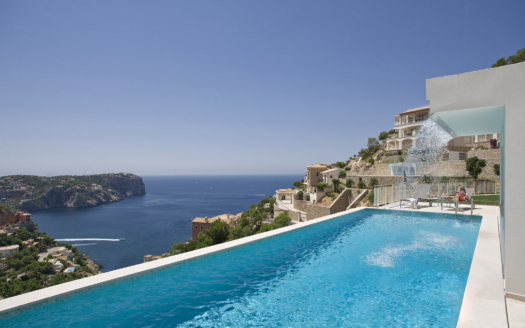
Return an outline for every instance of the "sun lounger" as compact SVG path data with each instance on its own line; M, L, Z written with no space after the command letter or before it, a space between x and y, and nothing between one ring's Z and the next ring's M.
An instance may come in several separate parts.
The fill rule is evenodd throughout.
M458 207L461 204L470 204L471 215L473 214L473 210L475 207L474 199L473 198L474 192L474 188L465 188L465 192L468 197L467 198L465 201L459 201L459 197L456 197L455 208L455 212L457 215L458 210L462 211L463 209Z
M418 209L418 200L422 199L426 199L430 191L430 185L424 184L418 184L414 193L412 198L409 198L400 200L400 209L403 201L407 201L410 202L410 208L413 209Z

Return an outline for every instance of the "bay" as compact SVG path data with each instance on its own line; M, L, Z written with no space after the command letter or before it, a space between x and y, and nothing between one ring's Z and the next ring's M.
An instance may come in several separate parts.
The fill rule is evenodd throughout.
M77 246L79 250L84 251L94 262L104 265L102 271L106 272L143 262L144 255L160 255L169 251L174 243L187 241L191 236L191 222L195 217L214 216L227 213L234 214L247 210L251 204L258 203L261 199L275 194L276 189L292 187L294 181L302 179L303 175L253 175L249 176L143 176L147 195L129 197L120 202L101 206L85 208L58 208L32 212L33 221L38 224L38 229L57 239L67 239L67 243ZM126 241L117 241L122 237Z

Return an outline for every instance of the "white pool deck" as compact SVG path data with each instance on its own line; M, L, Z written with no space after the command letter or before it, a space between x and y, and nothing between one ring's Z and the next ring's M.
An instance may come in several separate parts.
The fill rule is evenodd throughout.
M525 302L513 300L508 300L506 305L503 285L498 226L499 208L494 206L477 206L474 214L483 216L469 276L466 287L457 327L508 327L508 320L511 328L520 327L525 327ZM182 263L209 256L235 248L244 246L268 238L329 220L344 215L365 209L358 208L279 229L178 255L132 266L86 278L50 287L6 299L0 301L0 319L23 312L28 309L68 298L78 293L84 292L108 285L130 280L169 268ZM451 209L446 209L442 211L437 207L422 207L418 211L444 213L450 213ZM509 319L507 319L507 306L509 310ZM466 211L459 215L471 214ZM392 209L398 210L399 206Z

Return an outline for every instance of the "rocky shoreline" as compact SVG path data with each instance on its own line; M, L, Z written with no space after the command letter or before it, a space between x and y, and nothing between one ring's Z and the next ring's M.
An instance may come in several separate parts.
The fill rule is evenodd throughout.
M19 210L28 212L52 208L77 207L88 207L102 205L120 201L129 196L142 195L146 193L144 184L140 176L125 173L115 174L106 174L83 176L63 176L50 178L30 176L15 176L1 177L4 189L0 185L0 197L8 204ZM10 184L15 187L9 188Z

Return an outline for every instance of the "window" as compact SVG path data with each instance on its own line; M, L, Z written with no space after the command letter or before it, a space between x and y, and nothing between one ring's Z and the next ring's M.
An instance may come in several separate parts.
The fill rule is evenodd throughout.
M409 117L409 122L412 123L413 123L414 119L413 117Z
M202 226L200 228L202 231Z
M319 172L317 172L317 176L319 176Z
M206 230L208 230L208 227L205 227Z
M334 178L332 177L334 176L330 175L330 179Z
M195 229L198 229L198 226L195 226Z
M466 160L467 156L466 155L468 154L464 153L459 153L459 160Z

